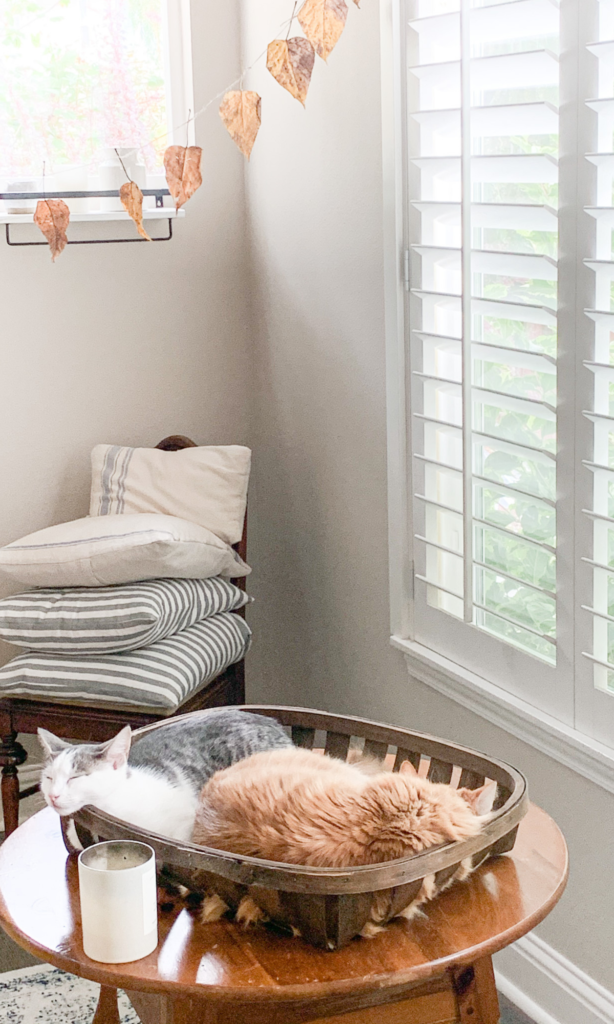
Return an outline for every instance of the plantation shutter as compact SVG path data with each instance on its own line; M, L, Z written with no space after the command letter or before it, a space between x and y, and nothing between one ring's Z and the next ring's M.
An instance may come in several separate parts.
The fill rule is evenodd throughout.
M406 5L407 129L406 186L408 195L406 260L410 337L415 639L528 698L564 720L571 720L571 680L554 669L570 662L557 620L557 331L560 27L558 5L550 0L525 0L480 4L470 0L417 0Z
M578 713L583 729L605 742L614 742L614 525L614 194L614 0L602 0L587 11L593 33L583 48L584 72L582 80L591 85L583 99L584 119L589 125L585 158L587 177L585 213L588 217L592 244L584 263L590 273L589 304L585 311L586 322L590 327L584 362L589 380L588 399L581 412L590 429L587 456L583 461L585 472L581 483L584 500L581 507L590 524L590 537L582 560L589 573L590 582L583 595L586 599L580 612L588 613L591 623L590 635L582 636L583 622L579 624L580 637L587 640L581 655L591 665L590 682L578 699Z

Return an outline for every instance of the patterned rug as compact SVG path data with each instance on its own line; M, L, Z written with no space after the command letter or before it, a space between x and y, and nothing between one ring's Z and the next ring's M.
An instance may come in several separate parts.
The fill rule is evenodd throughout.
M0 975L0 1004L2 1008L1 1019L4 1024L91 1024L98 1000L99 986L92 982L68 974L54 967L38 965ZM122 1024L141 1024L125 993L120 992L118 1004Z

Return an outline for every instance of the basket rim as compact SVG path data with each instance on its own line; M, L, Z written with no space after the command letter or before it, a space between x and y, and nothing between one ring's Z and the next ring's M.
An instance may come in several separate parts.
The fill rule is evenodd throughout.
M180 842L138 827L88 805L72 816L78 823L108 838L137 837L153 846L159 860L168 866L217 874L237 883L304 893L307 881L309 894L345 894L376 891L416 881L431 873L459 864L461 860L487 849L517 826L526 813L529 805L526 779L522 773L507 763L469 748L425 734L352 716L343 716L311 709L277 705L239 705L236 710L266 714L273 718L276 714L307 715L339 727L336 731L348 735L347 725L354 725L394 735L411 749L407 742L414 738L444 753L458 751L496 768L512 782L510 797L492 816L478 835L469 839L439 845L409 856L375 864L341 868L323 868L291 864L235 854L187 842ZM178 716L134 730L135 737L189 718L211 714L224 709L213 708ZM360 729L349 730L349 735L361 735Z

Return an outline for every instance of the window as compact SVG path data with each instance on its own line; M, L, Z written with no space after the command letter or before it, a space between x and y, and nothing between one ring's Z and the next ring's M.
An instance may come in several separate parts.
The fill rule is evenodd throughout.
M162 157L166 146L175 141L185 144L186 130L183 126L174 139L173 125L185 125L190 107L189 48L186 44L187 17L182 0L4 0L0 7L0 178L5 188L14 181L33 181L40 191L45 163L45 188L62 190L110 187L99 179L109 158L114 159L113 148L139 151L150 180L142 182L152 187L163 183Z
M402 239L405 292L404 329L408 373L407 532L412 581L405 588L405 637L596 740L614 747L614 0L403 0L395 5L400 52L396 85L402 143Z

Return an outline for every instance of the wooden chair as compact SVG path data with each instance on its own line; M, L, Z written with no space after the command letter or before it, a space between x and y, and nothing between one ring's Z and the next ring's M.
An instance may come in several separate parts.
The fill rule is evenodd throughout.
M128 723L135 729L167 717L154 711L147 713L127 709L117 710L96 706L94 702L80 705L46 701L27 697L0 698L0 765L2 769L1 791L5 832L7 836L17 828L19 815L19 800L32 795L40 788L36 784L19 792L18 769L27 759L27 752L17 738L19 733L34 734L40 726L46 728L63 738L99 742L109 739ZM176 709L175 715L208 708L245 703L244 661L240 660L228 668ZM175 451L197 446L189 438L179 435L172 435L161 441L156 447L166 451ZM242 559L246 560L247 548L246 538L247 522L246 516L242 537L235 549ZM245 578L232 580L240 589L245 589ZM235 613L244 616L244 608Z

